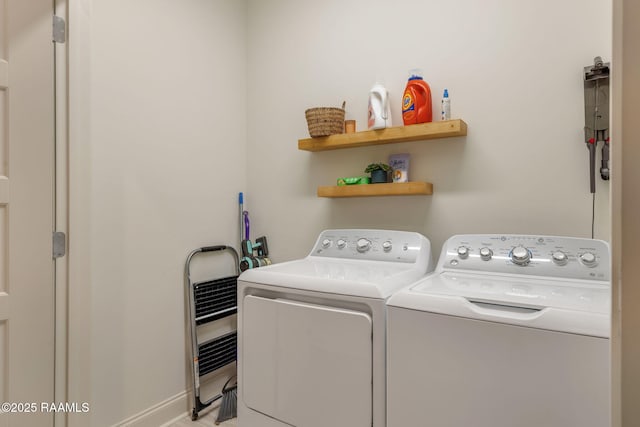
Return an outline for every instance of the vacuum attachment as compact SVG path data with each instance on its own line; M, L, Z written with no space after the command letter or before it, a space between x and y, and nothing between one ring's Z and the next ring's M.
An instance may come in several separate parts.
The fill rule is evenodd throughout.
M610 156L610 143L607 131L602 150L602 155L600 172L602 180L609 180L610 178L609 160Z
M602 161L600 172L602 179L608 180L610 175L609 166L609 87L610 63L604 63L599 56L594 58L594 64L583 68L584 87L585 123L585 140L589 153L590 192L595 194L595 174L596 150L598 142L603 142L602 155Z
M251 268L256 268L272 264L268 254L267 238L264 236L256 238L256 243L252 243L251 240L243 240L241 244L242 256L239 267L241 271L244 271Z

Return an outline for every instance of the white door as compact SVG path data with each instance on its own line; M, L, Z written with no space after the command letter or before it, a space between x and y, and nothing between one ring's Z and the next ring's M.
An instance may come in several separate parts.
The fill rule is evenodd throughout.
M243 310L242 397L250 408L293 426L304 427L370 427L372 423L372 319L367 313L282 299L270 299L250 295L245 297Z
M53 402L54 380L54 265L52 260L54 143L53 44L51 40L53 7L52 0L0 0L0 402L12 403L8 409L26 413L0 413L0 426L23 426L36 427L53 425L53 413L41 411L41 402Z

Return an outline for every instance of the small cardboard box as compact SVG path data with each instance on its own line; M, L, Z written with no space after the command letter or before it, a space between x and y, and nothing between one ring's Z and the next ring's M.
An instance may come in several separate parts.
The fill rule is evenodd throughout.
M405 153L401 154L394 154L389 156L389 164L392 169L392 182L409 182L409 167L410 155Z

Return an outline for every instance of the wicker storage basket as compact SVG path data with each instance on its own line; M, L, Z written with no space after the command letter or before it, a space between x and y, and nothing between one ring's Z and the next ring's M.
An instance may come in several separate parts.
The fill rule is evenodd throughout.
M340 134L344 132L344 118L345 116L344 103L342 108L325 107L311 108L306 110L305 113L309 131L311 137L321 137L336 134Z

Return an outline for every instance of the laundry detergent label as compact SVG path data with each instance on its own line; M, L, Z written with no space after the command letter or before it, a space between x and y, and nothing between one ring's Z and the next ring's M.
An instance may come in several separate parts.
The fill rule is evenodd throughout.
M415 110L415 101L411 92L410 91L406 91L404 95L403 101L402 108L403 113L408 111L412 111Z

